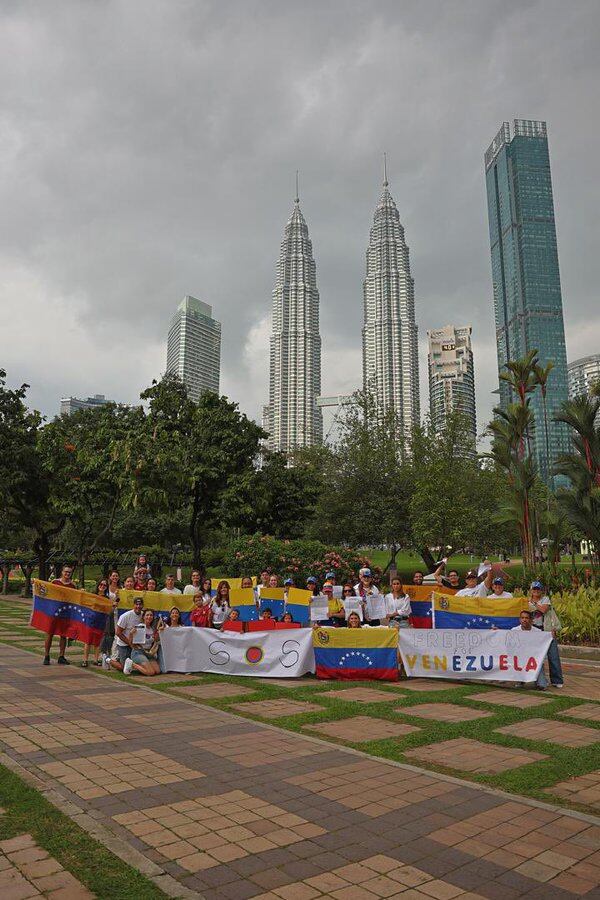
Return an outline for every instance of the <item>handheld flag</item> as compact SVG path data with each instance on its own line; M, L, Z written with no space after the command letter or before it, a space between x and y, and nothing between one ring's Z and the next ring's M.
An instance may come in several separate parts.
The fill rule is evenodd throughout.
M235 588L230 590L229 601L230 607L238 610L239 614L239 620L243 622L258 621L258 611L256 607L254 592L252 588Z
M66 587L35 579L33 583L33 605L30 624L33 628L52 635L58 635L95 646L101 643L109 615L114 614L111 599Z
M136 597L141 597L145 609L153 610L159 618L168 621L170 609L174 606L180 609L182 625L190 625L190 614L194 606L192 594L173 595L160 592L128 590L120 589L119 594L118 610L120 614L133 608L133 604Z
M451 588L442 588L435 585L410 585L405 588L406 592L410 598L411 613L409 621L413 628L432 628L432 596L435 588L438 592L450 595L454 594L455 590Z
M356 680L398 680L398 629L381 627L356 629L342 628L317 628L313 633L313 643L317 678L325 679Z
M265 587L261 589L259 606L261 614L266 609L270 609L273 617L280 620L284 613L284 588L269 588Z
M434 592L433 599L433 606L434 628L447 629L490 629L494 627L501 629L509 629L519 624L519 615L524 603L523 598L473 597L445 596Z
M286 612L291 613L294 621L304 624L308 624L310 619L310 603L313 595L311 591L292 587L290 587L287 598L286 607Z

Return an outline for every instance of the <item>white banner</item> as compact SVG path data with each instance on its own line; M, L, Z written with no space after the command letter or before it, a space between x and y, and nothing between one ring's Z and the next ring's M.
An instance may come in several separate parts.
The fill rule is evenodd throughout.
M553 634L534 629L530 631L518 630L462 630L399 629L399 648L406 673L410 677L416 677L527 682L535 682L551 641Z
M274 677L297 677L316 670L312 642L312 629L286 629L241 634L191 626L162 630L160 639L165 667L167 671L184 673L205 672L247 676Z

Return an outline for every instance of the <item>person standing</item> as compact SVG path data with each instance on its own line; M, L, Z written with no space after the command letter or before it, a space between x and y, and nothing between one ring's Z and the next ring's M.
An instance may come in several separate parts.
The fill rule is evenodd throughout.
M202 590L201 581L201 574L199 570L193 570L191 573L191 583L184 586L183 593L185 595L193 594L191 595L201 594Z
M114 633L114 618L112 610L107 617L103 638L101 642L98 646L94 647L94 661L95 665L101 665L100 656L101 652L109 652L112 642L112 638L110 635L110 623L113 622L113 635ZM96 586L96 595L104 597L108 597L108 581L105 579L101 579ZM89 667L89 654L91 645L86 643L83 649L83 659L80 665L83 669ZM107 643L109 639L110 643L107 650Z
M492 579L491 585L492 593L488 595L490 598L509 599L513 598L513 594L505 590L505 583L503 578L499 576Z
M409 626L409 617L411 613L410 598L404 591L401 579L396 576L392 578L390 585L391 589L389 593L385 595L387 619L387 624L395 627L402 628Z
M466 574L465 578L466 586L456 592L456 597L487 597L488 592L491 581L491 570L483 581L478 584L478 574L476 570L469 570Z
M561 689L564 685L564 681L558 645L556 638L556 631L550 628L544 628L544 622L545 618L552 608L550 597L544 593L544 587L541 581L537 580L531 583L529 597L529 609L532 614L532 627L542 630L552 631L552 639L547 656L551 686Z
M165 578L165 585L160 592L164 594L175 595L181 595L181 590L175 586L175 577L171 574L167 574Z
M221 580L217 587L217 592L211 605L212 623L212 628L221 629L223 624L227 618L229 610L229 598L230 584L225 580Z
M62 567L60 577L53 580L52 584L66 588L77 590L77 585L72 581L73 567L66 565ZM62 665L69 665L70 663L65 656L67 641L66 637L61 635L59 638L59 655L57 660L57 664ZM43 665L50 665L50 654L53 638L53 634L47 634L44 643L44 652Z

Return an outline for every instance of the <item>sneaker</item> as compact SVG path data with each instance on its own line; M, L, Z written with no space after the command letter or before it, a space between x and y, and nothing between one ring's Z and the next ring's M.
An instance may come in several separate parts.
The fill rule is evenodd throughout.
M84 660L80 663L80 667L85 668L89 667L88 666L88 661Z
M559 689L561 689L564 687L564 683L560 683L558 684L552 684L552 687Z
M94 662L94 666L101 667L103 664L102 660L99 659Z
M62 665L70 665L70 662L63 656L59 656L57 660L57 664Z
M103 669L108 670L110 670L111 667L110 662L110 658L107 654L103 654L101 664Z
M46 666L50 665L50 657L49 655L45 655L43 661L43 665Z
M126 675L130 675L132 671L133 665L131 658L127 658L123 666L123 673Z

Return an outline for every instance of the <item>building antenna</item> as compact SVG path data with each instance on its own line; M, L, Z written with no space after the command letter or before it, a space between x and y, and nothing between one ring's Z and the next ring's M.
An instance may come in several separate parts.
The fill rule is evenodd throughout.
M296 190L295 203L299 205L299 173L297 169L296 171Z
M383 155L384 163L384 178L383 185L384 187L388 187L387 169L387 155L385 151Z

